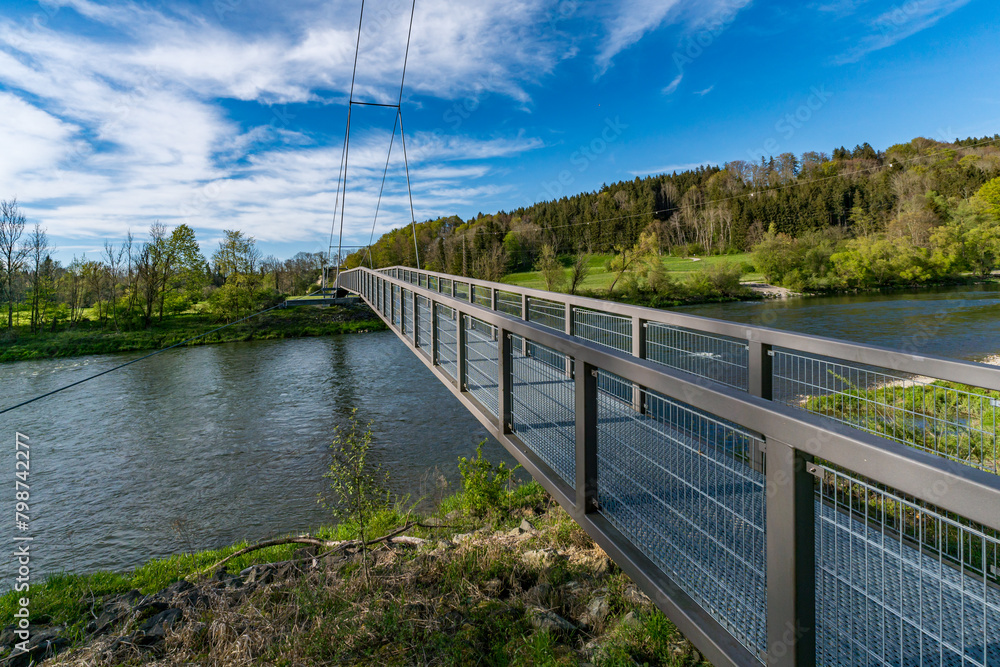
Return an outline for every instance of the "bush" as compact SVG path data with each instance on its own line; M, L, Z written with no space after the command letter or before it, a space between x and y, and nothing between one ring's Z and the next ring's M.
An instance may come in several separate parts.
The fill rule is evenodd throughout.
M702 296L714 296L719 295L733 297L742 295L746 290L740 283L743 272L741 265L734 262L722 262L715 264L709 264L690 274L688 280L688 288L692 294Z
M514 471L521 467L508 468L504 462L496 465L484 458L482 449L487 441L483 440L477 445L475 458L459 457L458 465L463 482L465 509L479 518L497 510L507 509L510 493L509 487Z

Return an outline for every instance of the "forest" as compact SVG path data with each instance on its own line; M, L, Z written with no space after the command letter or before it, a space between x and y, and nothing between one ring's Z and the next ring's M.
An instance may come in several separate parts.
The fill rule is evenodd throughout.
M579 256L610 255L608 271L626 265L620 289L651 292L678 289L669 280L656 282L656 257L725 255L752 251L753 268L770 282L795 289L816 291L931 283L966 274L988 276L1000 261L1000 135L944 142L921 137L880 151L866 143L825 152L787 153L753 162L740 161L603 185L599 190L464 220L454 216L416 224L417 243L423 268L495 281L512 272L544 269L553 254L569 268ZM407 227L387 232L370 247L347 257L346 266L416 265L412 229Z

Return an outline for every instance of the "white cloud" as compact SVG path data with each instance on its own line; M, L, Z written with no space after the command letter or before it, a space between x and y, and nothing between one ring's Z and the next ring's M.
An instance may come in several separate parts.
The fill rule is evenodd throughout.
M667 95L671 95L676 91L683 79L683 73L676 75L672 82L662 89L662 94Z
M699 91L695 91L693 94L697 95L702 97L710 93L714 88L714 84L704 89Z
M647 34L665 25L683 24L689 32L704 32L714 40L740 10L750 4L753 0L621 0L613 5L614 11L603 18L606 33L596 58L598 75L603 75L611 65L615 56L641 40Z
M939 21L967 4L971 0L910 0L873 18L869 23L870 34L860 38L854 46L836 58L834 63L841 64L856 62L869 53L890 47L906 38L933 26Z
M709 166L715 164L720 164L716 161L705 161L699 162L675 164L671 164L650 168L629 171L628 173L632 175L641 177L659 174L670 174L674 172L682 172L696 169L702 166Z
M358 11L355 2L318 3L312 10L283 10L281 30L236 31L236 17L221 25L212 12L202 16L167 14L133 4L100 4L86 0L64 0L62 12L78 12L117 37L94 41L86 36L0 19L0 179L6 196L18 195L28 215L46 225L51 235L68 240L62 248L98 248L104 238L120 238L129 227L140 231L156 218L169 225L188 222L207 240L226 228L240 228L264 241L306 241L324 236L335 208L341 146L321 145L284 116L283 103L345 101L353 64L356 24L343 18ZM492 0L471 4L448 0L419 2L405 90L447 99L498 93L528 104L525 86L539 81L564 55L564 46L547 34L540 19L551 3ZM515 156L541 147L539 139L519 135L484 138L419 132L406 136L418 219L453 212L456 206L498 193L500 188L475 182L490 173L489 159ZM356 93L369 100L396 100L409 15L408 4L368 1ZM345 234L367 239L386 156L388 128L353 132ZM397 137L378 224L380 231L409 220L409 206ZM222 98L274 105L272 118L242 129L221 105Z

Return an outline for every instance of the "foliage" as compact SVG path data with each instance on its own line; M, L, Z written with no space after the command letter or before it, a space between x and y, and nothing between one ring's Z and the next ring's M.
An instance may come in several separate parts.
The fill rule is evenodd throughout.
M357 526L366 580L370 582L366 542L371 536L371 526L373 518L393 506L393 496L389 488L389 473L370 458L372 443L372 421L362 427L357 418L357 408L353 408L346 429L336 427L334 440L331 446L331 461L324 477L330 481L330 494L320 497L320 503L341 521L348 521Z
M545 281L546 290L551 291L560 291L565 282L566 276L562 265L557 258L554 248L550 244L545 244L542 249L535 267L535 269L541 273Z
M572 265L568 282L568 292L571 294L576 294L590 273L590 265L591 257L589 254L581 253L575 257Z
M514 472L521 467L507 468L505 461L495 465L483 456L484 440L477 445L475 458L460 457L458 465L462 480L464 492L463 501L466 509L475 516L482 517L494 512L506 509L510 498L510 485Z

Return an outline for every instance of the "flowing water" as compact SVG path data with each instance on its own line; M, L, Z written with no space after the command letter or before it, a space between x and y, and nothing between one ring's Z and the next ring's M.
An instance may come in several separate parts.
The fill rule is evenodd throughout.
M345 424L353 408L363 421L373 420L376 448L391 473L397 491L432 500L441 495L440 476L457 489L457 456L473 454L476 443L487 437L485 430L391 332L336 337L241 343L179 349L142 362L3 416L0 425L8 493L8 540L14 536L14 431L28 435L31 449L30 504L33 578L56 571L133 567L152 557L306 530L329 521L329 514L317 504L335 426ZM1000 352L1000 291L993 285L934 290L684 307L683 312L953 357L980 360ZM107 356L0 364L0 405L42 393L139 355ZM16 569L8 555L0 587L10 586ZM493 440L486 450L492 460L511 460Z

